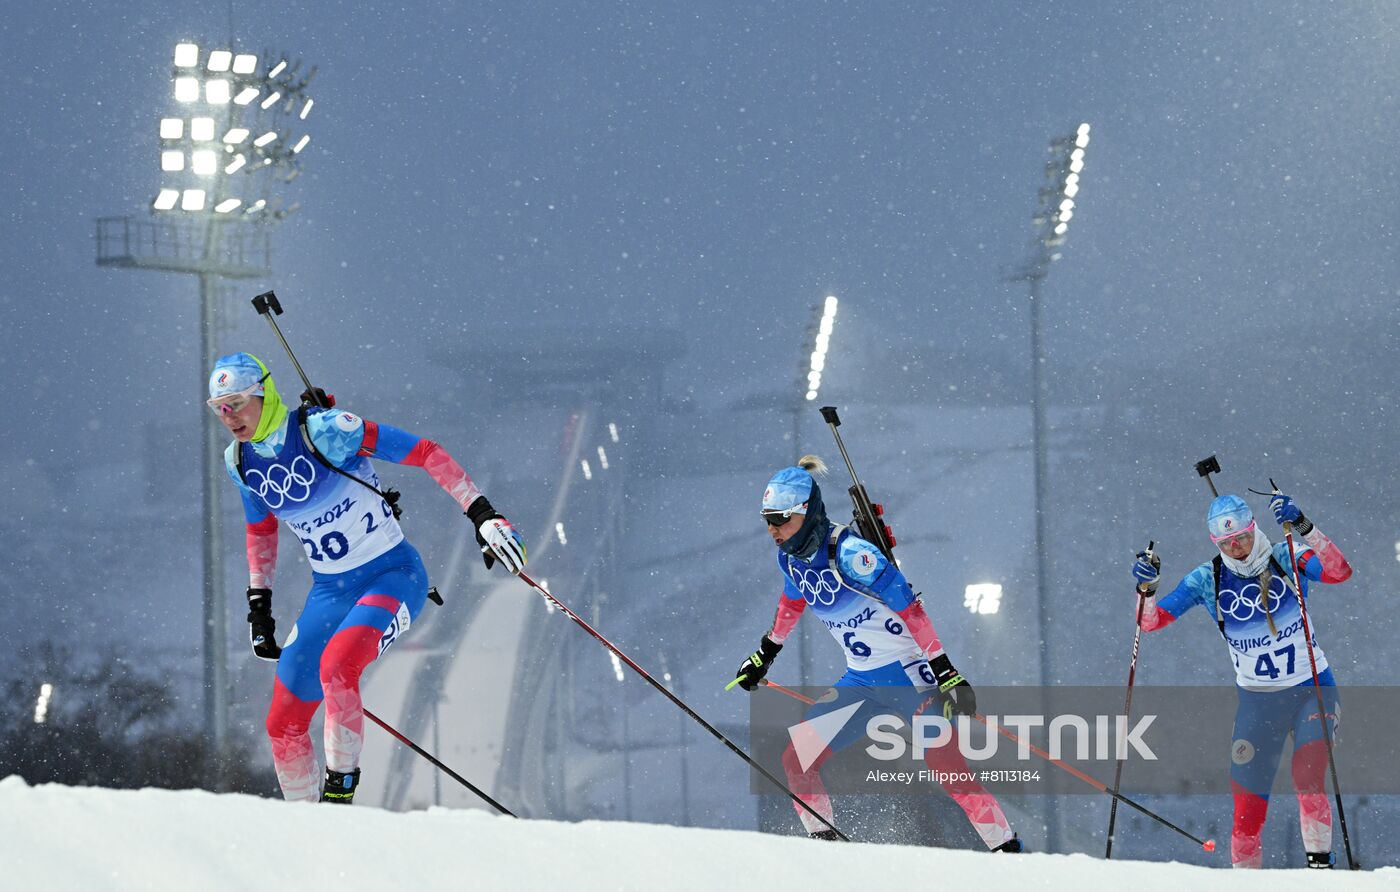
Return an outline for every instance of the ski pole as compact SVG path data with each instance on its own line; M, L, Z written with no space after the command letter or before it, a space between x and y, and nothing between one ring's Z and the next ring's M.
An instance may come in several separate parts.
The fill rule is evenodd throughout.
M401 742L428 761L433 765L461 784L500 812L511 817L517 817L516 815L483 791L465 779L432 755L382 720L367 708L362 708L364 715Z
M557 609L571 619L653 687L694 720L723 744L785 793L795 803L822 823L844 841L850 841L849 837L832 823L819 814L788 787L703 718L657 680L546 589L522 571L515 573L519 578L538 592Z
M1316 663L1307 611L1299 579L1291 522L1285 522L1283 526L1289 554L1289 563L1294 585L1294 592L1298 604L1318 707L1319 720L1322 728L1341 832L1350 870L1359 870L1360 866L1353 856L1342 800L1335 761L1333 741ZM1270 484L1275 496L1282 494L1271 477Z
M1139 652L1141 636L1141 622L1147 595L1139 590L1139 599L1136 612L1135 627L1128 679L1124 713L1125 723L1130 720L1135 673ZM1118 756L1112 792L1114 798L1112 802L1108 827L1105 859L1110 861L1115 837L1116 816L1118 804L1118 797L1121 787L1121 776L1126 757L1125 751ZM1150 541L1145 553L1150 562L1152 558L1155 541Z
M817 701L796 691L765 679L759 682L762 686L769 687L778 692L800 701L808 705L815 705Z
M1087 783L1098 790L1111 796L1115 802L1121 801L1200 845L1206 852L1213 852L1215 848L1215 840L1202 840L1141 805L1130 798L1110 789L1104 784L1070 765L1052 757L1045 751L1028 742L1024 742L1032 752ZM783 694L810 705L816 701L788 688L764 680L761 684ZM1024 743L1014 733L999 725L995 729L1004 736L1019 744ZM991 727L981 714L972 717L987 727Z

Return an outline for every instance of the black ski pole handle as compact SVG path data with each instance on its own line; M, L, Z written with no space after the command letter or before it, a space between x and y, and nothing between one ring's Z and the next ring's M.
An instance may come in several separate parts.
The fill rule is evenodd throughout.
M833 406L820 407L820 412L825 422L834 427L839 427L841 423L838 413L837 408Z

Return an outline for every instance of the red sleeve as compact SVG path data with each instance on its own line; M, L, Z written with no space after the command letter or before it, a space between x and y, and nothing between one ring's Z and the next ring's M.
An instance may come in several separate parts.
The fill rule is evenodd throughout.
M795 626L806 607L806 600L790 600L785 593L780 596L777 611L773 625L767 637L778 644L782 644Z
M1351 577L1353 570L1343 553L1327 536L1314 526L1304 538L1321 563L1321 571L1316 578L1323 583L1332 584L1343 582ZM1303 573L1304 555L1298 555L1299 573Z
M921 602L916 599L898 613L905 621L908 631L930 660L945 652L934 627Z
M260 521L246 524L246 550L249 568L249 588L272 588L278 548L278 522L274 515L269 514Z
M420 466L455 500L464 512L482 493L465 471L446 450L433 441L423 438L416 443L401 463L407 465ZM366 438L368 442L369 432L367 427Z
M1156 597L1155 593L1146 597L1143 605L1139 625L1142 630L1149 632L1158 630L1165 627L1174 621L1176 617L1156 603Z

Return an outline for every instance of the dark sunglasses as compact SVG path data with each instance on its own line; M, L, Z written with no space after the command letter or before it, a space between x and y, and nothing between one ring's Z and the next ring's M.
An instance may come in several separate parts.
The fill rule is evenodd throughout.
M768 525L775 527L783 526L791 517L790 513L789 515L782 512L766 512L761 515Z

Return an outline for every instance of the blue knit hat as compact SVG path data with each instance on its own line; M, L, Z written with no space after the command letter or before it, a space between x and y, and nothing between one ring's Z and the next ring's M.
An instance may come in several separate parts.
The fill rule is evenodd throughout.
M1254 529L1254 516L1248 505L1238 496L1228 494L1215 498L1209 508L1206 520L1209 534L1214 542Z
M815 483L812 473L801 467L793 466L782 469L771 478L764 492L761 509L762 513L781 512L789 514L806 514L809 500Z
M246 352L241 352L220 357L216 361L209 379L209 395L211 399L257 387L253 395L265 396L264 380L268 375L268 371L258 358Z

